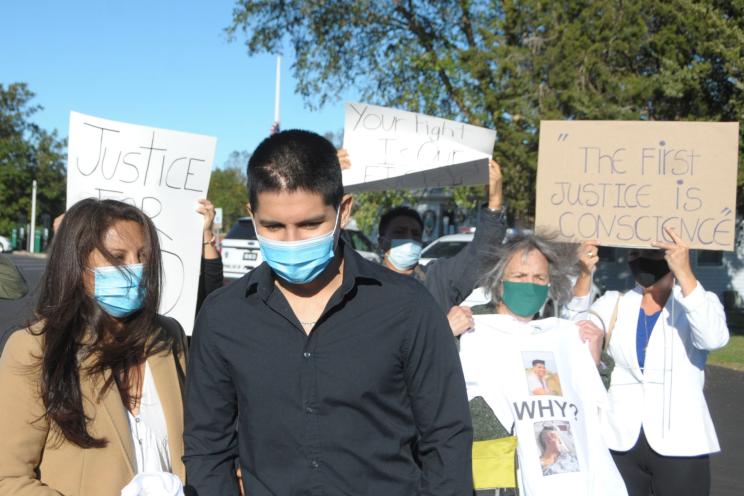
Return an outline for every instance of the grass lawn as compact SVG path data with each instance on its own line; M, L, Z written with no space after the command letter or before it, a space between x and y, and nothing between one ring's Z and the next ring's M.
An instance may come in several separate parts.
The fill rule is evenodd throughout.
M744 335L738 335L732 334L729 343L723 348L710 353L708 359L708 364L724 366L744 371Z

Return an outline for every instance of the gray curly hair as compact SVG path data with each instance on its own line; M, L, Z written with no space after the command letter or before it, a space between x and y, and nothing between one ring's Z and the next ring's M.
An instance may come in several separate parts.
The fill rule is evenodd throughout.
M529 233L518 235L510 239L496 249L493 254L497 260L493 268L486 273L482 280L483 284L490 292L494 306L502 300L502 285L505 269L512 257L520 253L526 254L534 250L539 252L548 260L550 284L549 296L557 306L565 305L573 296L573 283L571 277L577 275L579 267L576 252L577 244L567 243L561 243L554 241L555 235L551 233Z

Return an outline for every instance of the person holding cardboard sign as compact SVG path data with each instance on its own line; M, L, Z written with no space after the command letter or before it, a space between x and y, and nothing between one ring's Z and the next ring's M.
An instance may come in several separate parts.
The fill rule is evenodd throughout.
M665 229L669 240L651 243L655 249L631 249L628 254L628 265L636 281L635 287L624 293L609 291L590 306L586 280L591 277L591 269L580 276L575 289L577 296L568 309L576 315L590 309L590 319L606 328L605 344L616 365L612 373L609 393L610 407L605 435L631 496L647 496L652 488L656 495L703 496L710 491L709 454L720 450L714 427L703 393L704 369L708 352L726 345L729 335L724 310L717 296L705 290L691 269L688 247L673 229ZM596 245L587 244L582 248L596 254Z
M489 193L487 206L481 212L480 221L472 241L454 257L437 259L424 266L418 264L422 248L423 222L417 210L406 207L397 207L384 214L379 221L379 246L384 254L383 265L396 272L416 278L427 288L437 302L448 314L448 320L453 334L458 337L473 326L473 317L470 308L459 306L476 287L478 281L482 274L482 267L493 247L501 244L506 232L503 204L503 182L500 165L493 158L489 162Z
M94 496L118 494L131 483L137 484L139 474L148 473L150 479L160 479L173 489L167 496L178 495L186 474L181 458L183 451L183 419L182 386L186 364L186 337L178 321L157 314L161 285L161 254L156 229L149 217L136 207L113 200L84 199L71 207L60 224L50 251L35 312L36 321L27 328L12 333L0 357L0 440L0 494L23 496L64 495Z

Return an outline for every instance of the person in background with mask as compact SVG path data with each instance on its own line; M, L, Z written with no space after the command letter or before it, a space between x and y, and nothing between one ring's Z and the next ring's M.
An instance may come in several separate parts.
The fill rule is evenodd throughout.
M248 166L249 202L264 262L239 280L209 295L201 308L192 339L185 416L185 460L190 485L200 496L239 494L232 458L239 455L245 493L254 496L305 494L410 496L415 495L461 496L472 489L471 456L472 435L462 372L444 313L420 284L364 259L339 239L339 232L349 219L353 198L343 193L341 170L334 145L315 133L291 129L266 138L252 154Z
M710 486L709 454L721 450L703 393L704 369L708 352L726 346L729 336L724 310L717 296L705 290L691 270L688 247L673 229L666 228L669 242L653 242L654 249L631 249L628 254L628 263L637 285L625 294L611 290L591 305L590 318L606 330L605 340L609 342L608 351L615 361L609 389L609 422L604 434L631 496L647 496L651 490L658 496L701 496L709 494ZM595 257L589 271L583 271L575 286L576 297L568 308L572 313L580 314L590 308L588 293ZM597 245L581 246L593 255L597 254Z
M479 222L473 240L455 256L434 260L425 266L418 265L422 249L423 222L418 212L408 207L396 207L384 214L380 219L378 231L379 235L378 244L384 254L383 265L396 272L416 278L427 288L441 308L446 312L452 333L457 337L474 326L471 309L460 305L477 286L478 282L482 275L486 263L494 263L489 257L494 247L501 244L506 233L505 218L502 202L502 176L499 164L493 160L489 160L489 194L487 207L481 210Z
M0 357L0 494L22 496L63 495L118 496L125 487L136 490L142 475L170 490L157 493L169 496L180 495L185 472L181 458L183 453L182 386L186 364L185 334L176 320L157 315L161 284L161 256L156 229L149 217L135 207L113 200L85 199L72 206L61 221L51 247L35 312L36 323L11 335Z

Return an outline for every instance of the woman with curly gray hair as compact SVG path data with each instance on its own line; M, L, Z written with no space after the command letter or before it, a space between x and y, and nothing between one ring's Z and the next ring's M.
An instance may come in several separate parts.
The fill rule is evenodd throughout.
M547 266L545 273L536 274L534 282L543 287L537 288L539 293L546 292L546 298L552 301L554 307L561 307L569 302L573 295L573 279L577 274L576 250L569 244L552 242L552 234L523 234L513 238L493 251L496 264L484 275L483 284L489 291L492 298L492 306L496 307L497 313L514 312L523 318L532 319L544 305L544 300L536 310L528 305L526 300L518 297L518 292L535 287L515 285L514 283L530 282L525 271L511 273L506 281L504 277L507 267L512 260L514 254L521 253L525 263L530 256L545 259ZM509 288L506 296L511 303L504 302L504 286ZM497 309L502 303L506 308Z
M601 417L608 397L595 367L599 362L603 331L588 321L576 322L556 317L534 319L550 296L557 308L569 302L572 296L572 276L578 268L575 246L553 242L549 236L528 234L512 238L498 250L499 260L483 279L492 296L494 315L475 315L475 328L461 337L460 354L471 407L475 439L473 460L476 495L508 494L501 489L512 485L492 476L494 452L505 451L496 445L506 436L517 435L516 448L520 469L518 484L522 493L532 496L561 494L627 496L627 491L600 434ZM548 423L575 448L576 464L563 464L561 470L544 471L539 434Z

